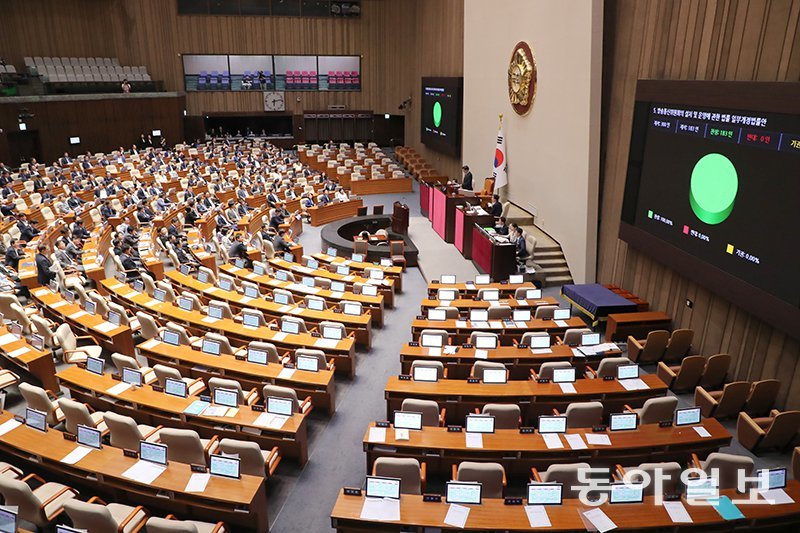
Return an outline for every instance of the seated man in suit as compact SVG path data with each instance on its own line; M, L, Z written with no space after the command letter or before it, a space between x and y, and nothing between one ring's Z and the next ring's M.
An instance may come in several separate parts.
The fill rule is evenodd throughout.
M524 260L528 258L527 244L521 228L515 223L511 225L510 237L515 244L515 249L516 255L519 260Z
M37 246L37 252L35 256L35 261L37 269L37 280L40 285L46 286L54 279L56 279L56 273L50 260L46 255L47 247L43 242Z
M322 191L322 192L318 197L318 204L319 206L323 206L327 205L332 202L331 201L330 197L328 196L326 191Z
M231 260L240 259L244 260L246 268L252 268L252 263L247 254L247 247L244 242L243 233L237 232L234 237L233 243L231 245L228 250L228 255Z
M194 226L196 222L200 217L197 212L195 208L195 199L190 199L185 210L185 224L187 225Z
M502 215L503 208L499 198L499 194L494 194L492 203L489 204L488 209L489 213L496 218Z
M291 248L295 243L286 240L285 237L286 233L284 229L279 229L277 234L273 240L273 247L276 253L282 254L286 252L291 252Z
M21 241L13 238L10 241L5 253L5 264L15 271L19 271L19 261L24 256L23 247Z
M506 221L506 217L500 217L495 225L495 229L499 235L509 235L509 227Z
M471 191L473 190L473 176L468 166L464 165L462 168L463 176L461 187L463 189Z
M138 220L141 224L149 224L154 219L147 212L144 206L140 205L137 211L136 216Z
M28 222L27 217L24 213L20 213L18 217L17 226L20 232L20 239L26 242L30 242L35 236L39 235L40 231Z
M66 274L70 274L79 271L83 272L83 266L76 263L70 255L66 251L66 245L65 240L61 239L56 241L56 249L54 253L56 259Z
M127 245L123 245L119 258L123 268L126 271L128 280L142 277L141 276L138 266L133 256L133 253L131 247Z

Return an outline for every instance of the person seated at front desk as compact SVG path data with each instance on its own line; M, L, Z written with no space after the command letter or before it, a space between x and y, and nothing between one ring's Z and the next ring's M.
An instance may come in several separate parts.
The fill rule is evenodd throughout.
M246 268L252 269L252 262L247 254L247 247L243 241L243 234L240 232L234 236L234 241L231 245L228 251L228 256L232 259L241 259L244 261Z
M497 218L502 215L503 208L499 198L499 194L494 194L492 203L490 203L487 209L491 215Z
M512 223L509 234L509 238L511 242L514 242L516 254L518 260L524 260L528 258L529 254L527 250L527 244L522 230L516 223Z
M500 217L498 221L496 222L495 227L496 232L500 235L508 235L510 230L509 225L508 225L505 217Z
M283 229L279 229L278 232L273 241L273 247L275 252L282 254L286 252L291 253L291 247L296 244L290 240L287 240L286 235L286 231Z
M331 203L331 199L330 198L324 190L317 198L319 206L323 206L327 205Z

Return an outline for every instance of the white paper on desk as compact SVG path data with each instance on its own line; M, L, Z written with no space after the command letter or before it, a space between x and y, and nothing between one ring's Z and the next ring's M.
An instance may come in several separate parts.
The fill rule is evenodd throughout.
M258 416L254 422L257 427L261 427L269 429L274 429L276 430L281 429L289 417L265 412Z
M474 283L472 282L467 282L465 285L467 290L474 290L476 287Z
M313 345L316 347L323 348L327 348L329 349L337 347L339 341L335 339L318 338Z
M532 349L530 350L532 354L537 355L545 354L549 354L553 353L551 348L535 348L537 349Z
M119 282L109 285L109 287L111 290L115 290L120 288L124 286L124 284Z
M456 327L459 328L466 328L467 326L467 321L463 320L456 320Z
M200 320L205 323L212 324L217 322L220 320L213 317L207 316L204 317Z
M650 389L646 382L639 378L633 379L627 379L619 380L620 383L627 391L644 390Z
M368 434L368 442L375 443L381 443L386 441L386 428L378 427L370 427Z
M312 272L313 270L307 267L303 266L300 266L296 268L300 272L308 274Z
M151 462L139 460L132 466L122 473L122 477L144 484L149 485L156 479L166 470L165 466L159 465Z
M590 433L585 434L587 443L591 445L600 445L609 446L612 444L609 435L604 434Z
M256 274L252 272L245 275L245 278L249 279L253 279L257 277L257 274Z
M49 306L52 308L58 308L60 307L68 304L69 303L64 300L60 300L60 301L55 302Z
M16 336L10 333L8 333L1 336L0 337L0 345L4 345L8 343L15 342L13 341L20 340Z
M483 321L470 321L472 326L473 327L481 329L487 329L491 326L489 326L489 322Z
M700 437L705 438L711 437L711 435L705 427L701 426L693 426L693 428L697 433Z
M453 355L457 353L457 346L452 346L448 345L443 348L443 353L446 355Z
M147 349L152 349L159 345L160 341L157 339L151 339L139 345L141 349L142 348Z
M215 417L224 417L228 411L228 407L213 405L215 406L210 406L205 409L203 413L204 416Z
M555 324L560 327L567 327L568 325L566 321L562 320L555 320Z
M218 287L212 286L210 287L208 287L203 290L204 293L209 293L214 294L218 292L223 292Z
M502 329L503 327L503 325L501 321L490 321L489 324L490 327L494 329Z
M444 523L453 527L464 528L466 524L470 510L468 507L456 504L451 504L448 509L448 511L444 519Z
M587 449L587 446L580 434L565 434L564 436L571 449L576 450L583 449Z
M88 315L88 313L82 310L74 313L70 315L68 315L68 318L73 319L77 319L83 316Z
M113 395L118 395L127 390L131 388L131 385L127 383L121 382L107 389L106 393Z
M400 521L400 501L396 499L386 498L365 498L362 508L360 518L365 520L384 521Z
M144 303L145 306L150 307L157 305L160 303L158 300L152 299Z
M342 278L345 281L353 281L355 278L355 276L351 275L347 275Z
M564 447L560 439L559 434L555 433L546 433L541 435L548 449L560 449Z
M272 338L272 340L277 342L281 342L287 338L288 334L285 332L276 332Z
M248 303L254 300L253 298L246 296L242 296L239 298L239 302L242 303Z
M673 523L692 523L693 521L685 507L681 501L664 501L663 505Z
M483 448L483 441L482 434L480 433L465 432L465 442L467 448Z
M103 322L93 327L95 329L103 333L107 333L114 330L120 327L116 325L109 322Z
M289 314L296 315L301 315L305 312L305 308L297 307L293 307L293 308L289 310Z
M432 348L428 348L428 355L431 356L441 356L442 354L442 349L440 348L434 347Z
M790 504L795 502L783 489L771 489L769 490L759 491L759 493L763 499L767 500L770 505Z
M16 358L29 352L30 350L26 347L22 347L7 353L8 356L12 358Z
M482 349L475 349L474 356L477 359L487 359L488 357L488 350Z
M551 523L547 514L545 506L541 505L526 505L525 510L530 526L534 528L541 527L551 527Z
M578 348L571 348L572 355L575 357L585 357L585 354Z
M341 299L344 295L345 294L343 292L335 291L332 292L331 293L331 297L334 299Z
M59 461L69 465L73 465L77 463L91 452L93 449L86 446L78 446Z
M595 527L596 527L599 533L603 533L617 528L616 524L599 508L595 508L584 512L581 514Z
M183 492L192 493L200 493L204 492L207 485L210 479L210 474L206 473L193 473L190 478Z
M398 441L406 441L410 440L410 434L408 429L401 428L397 428L396 430L395 428L395 440Z
M350 265L352 262L351 260L347 259L342 262L342 263L346 265Z
M32 291L35 296L40 297L50 292L48 289L43 288L36 290Z
M577 392L573 383L559 383L562 393L567 394L573 394Z
M292 306L288 305L283 305L285 306L281 306L278 310L278 312L282 313L286 313L290 311L292 308Z
M277 377L279 379L287 379L287 380L292 378L296 370L295 369L287 368L283 368L279 373Z
M527 300L523 300L517 299L516 301L519 306L526 307L528 306L528 304Z
M515 321L514 323L514 327L519 328L525 328L527 327L527 323L525 322L519 321Z
M0 425L0 436L4 435L9 432L24 424L15 419L11 419Z

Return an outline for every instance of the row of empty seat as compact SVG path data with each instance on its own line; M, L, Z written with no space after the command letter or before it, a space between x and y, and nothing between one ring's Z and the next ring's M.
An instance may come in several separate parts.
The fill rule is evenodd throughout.
M49 82L114 82L126 79L133 81L150 81L151 77L144 66L121 66L116 58L112 59L108 58L36 58L25 57L25 66L31 70L35 69L41 75L45 76Z

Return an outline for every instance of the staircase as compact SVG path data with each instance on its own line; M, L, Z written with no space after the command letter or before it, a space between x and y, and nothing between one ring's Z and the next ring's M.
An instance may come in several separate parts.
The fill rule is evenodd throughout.
M513 222L518 224L525 232L533 235L537 242L533 256L534 262L538 264L546 275L545 286L558 286L574 282L573 281L567 262L560 245L534 224L534 218L527 212L512 204L507 215L507 220L509 224Z

